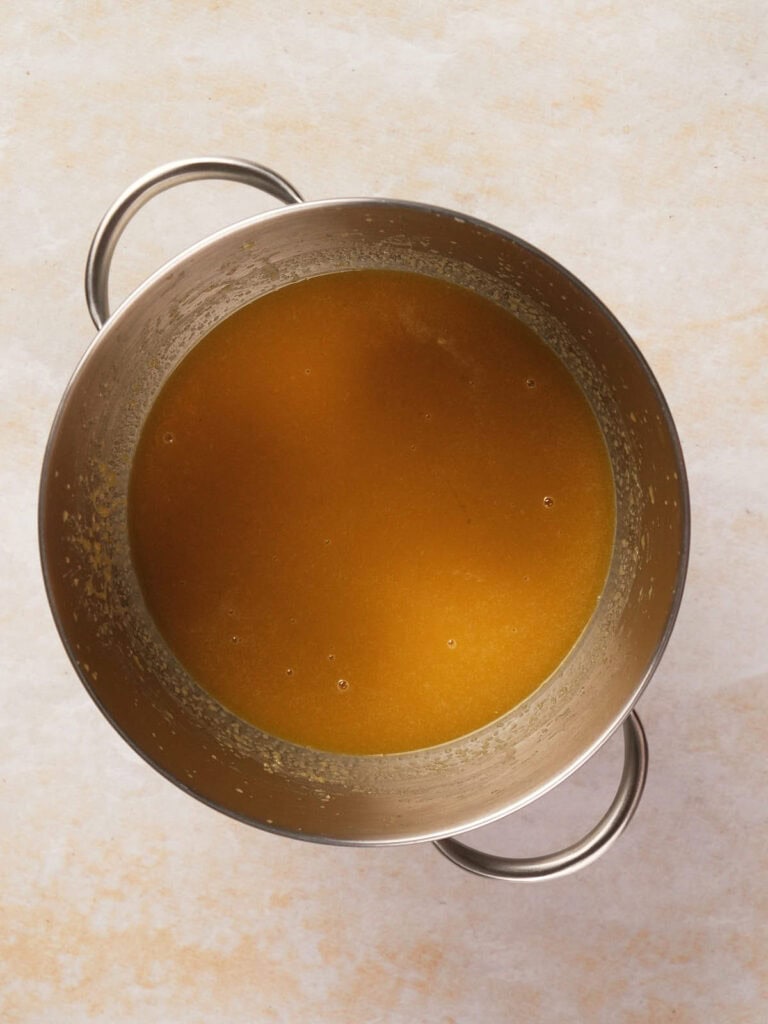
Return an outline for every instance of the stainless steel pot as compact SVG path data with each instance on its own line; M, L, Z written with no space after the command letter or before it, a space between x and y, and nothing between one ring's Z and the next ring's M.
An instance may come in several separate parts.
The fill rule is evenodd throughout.
M247 160L194 159L166 165L137 182L108 212L94 238L85 275L88 305L99 332L66 389L53 426L42 472L39 523L43 571L56 624L74 665L92 697L118 731L156 769L193 796L247 823L290 837L340 844L392 844L434 839L442 852L466 869L492 877L530 879L566 873L591 861L610 845L628 823L641 796L648 761L645 737L633 706L653 673L668 640L682 595L689 536L688 496L682 455L670 413L652 373L628 335L595 296L554 261L514 236L470 217L416 203L376 199L352 199L304 203L294 188L278 175ZM469 287L506 307L534 328L566 364L594 407L610 451L618 499L615 549L605 592L586 631L563 665L523 705L476 733L436 748L379 757L329 755L280 741L235 718L200 689L168 650L144 605L130 559L126 521L127 481L142 422L160 388L181 359L214 325L250 300L305 277L350 268L390 268L429 274ZM147 199L172 185L209 176L249 183L290 205L230 227L184 253L150 278L110 317L107 298L108 271L114 247L128 220ZM513 811L535 799L574 771L623 723L625 739L624 772L614 801L605 817L582 841L552 856L520 859L492 857L448 838Z

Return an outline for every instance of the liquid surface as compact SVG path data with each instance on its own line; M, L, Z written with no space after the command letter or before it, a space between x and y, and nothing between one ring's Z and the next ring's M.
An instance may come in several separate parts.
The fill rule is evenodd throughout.
M283 739L337 753L388 753L435 745L473 731L510 710L540 685L574 645L595 607L608 569L614 534L614 492L608 456L597 422L577 385L554 354L510 314L467 291L423 276L382 271L360 271L314 278L264 297L225 320L189 354L164 386L144 426L132 472L129 501L132 555L148 606L168 644L199 684L240 717Z

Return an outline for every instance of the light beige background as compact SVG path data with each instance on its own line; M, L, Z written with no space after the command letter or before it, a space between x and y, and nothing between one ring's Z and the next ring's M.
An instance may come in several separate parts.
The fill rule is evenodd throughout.
M628 1022L759 1024L767 1019L766 771L768 656L768 280L768 20L763 0L515 3L424 0L128 3L41 1L1 6L2 233L0 490L2 494L0 810L0 1021L42 1024L249 1022ZM276 167L310 198L367 194L425 200L486 218L542 247L587 282L628 327L656 371L678 423L690 471L694 519L689 588L669 651L640 705L651 743L651 770L644 801L628 832L605 858L577 876L530 886L495 883L463 875L428 846L369 850L321 848L274 838L228 820L180 793L133 755L91 705L60 647L44 598L36 549L36 488L45 439L66 379L93 335L80 284L89 238L106 207L134 178L167 159L205 153L243 155ZM154 201L128 230L116 258L113 295L120 298L166 258L216 228L268 206L256 193L233 185L199 183ZM620 768L620 739L616 736L582 772L544 800L477 837L497 851L536 852L577 837L607 806Z

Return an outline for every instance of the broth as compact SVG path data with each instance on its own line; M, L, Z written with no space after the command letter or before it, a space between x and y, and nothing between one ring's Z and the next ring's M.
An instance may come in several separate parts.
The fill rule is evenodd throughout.
M524 700L555 670L584 630L605 583L614 537L614 490L608 454L598 423L578 385L551 350L510 313L466 289L417 274L367 270L325 275L283 288L246 306L220 324L189 353L163 387L146 420L135 456L129 491L131 555L149 609L166 641L199 685L240 717L285 740L327 751L358 754L394 753L443 743L484 726Z

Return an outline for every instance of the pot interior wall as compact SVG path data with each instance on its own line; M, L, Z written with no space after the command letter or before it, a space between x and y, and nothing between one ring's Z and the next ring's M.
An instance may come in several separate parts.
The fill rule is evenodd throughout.
M112 317L78 368L53 426L41 491L41 539L46 580L57 624L72 659L91 694L119 731L158 770L203 800L243 820L287 834L334 842L401 842L456 833L527 803L578 766L619 724L645 684L663 648L678 604L687 543L686 492L679 448L664 400L640 355L615 320L587 290L546 257L512 237L447 212L412 204L364 200L307 204L247 221L201 244L156 274ZM126 491L132 457L143 420L160 387L186 352L223 318L258 296L306 276L365 266L407 270L438 276L472 288L517 313L557 352L579 382L598 416L611 454L617 493L617 535L609 580L595 616L566 663L521 706L476 734L430 750L378 758L329 755L284 743L236 719L198 688L165 646L145 608L130 561L126 523Z

